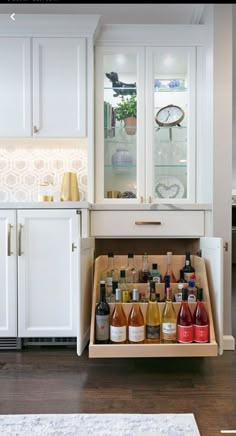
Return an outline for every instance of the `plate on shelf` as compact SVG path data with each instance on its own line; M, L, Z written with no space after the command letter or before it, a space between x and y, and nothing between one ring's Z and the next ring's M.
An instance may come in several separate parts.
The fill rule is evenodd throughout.
M159 198L183 198L185 189L183 184L182 183L177 177L169 176L162 176L157 179L155 185L155 192Z

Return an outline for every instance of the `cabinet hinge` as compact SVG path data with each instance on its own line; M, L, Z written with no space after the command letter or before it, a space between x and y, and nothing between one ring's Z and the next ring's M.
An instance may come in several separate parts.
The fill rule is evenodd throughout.
M228 249L228 242L225 242L225 243L223 247L227 253Z
M77 209L76 212L77 216L78 215L80 214L80 210Z

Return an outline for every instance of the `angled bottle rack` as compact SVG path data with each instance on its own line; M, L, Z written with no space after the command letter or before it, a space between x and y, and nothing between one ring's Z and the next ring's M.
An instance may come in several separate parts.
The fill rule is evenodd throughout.
M191 262L195 270L196 278L203 290L203 298L209 319L209 325L210 339L208 343L198 344L199 343L183 344L178 343L171 344L95 344L95 308L98 300L99 290L99 282L101 278L101 272L107 267L107 256L103 255L96 258L95 263L91 324L90 336L89 353L89 358L112 358L151 357L193 357L218 356L218 345L216 341L214 325L205 263L205 259L197 256L191 256ZM149 263L157 263L159 271L164 275L166 266L166 255L149 255ZM179 270L183 267L185 260L185 255L172 255L172 268L174 273L177 278L179 277ZM115 256L115 264L117 268L126 265L127 261L127 256ZM135 263L138 269L141 269L142 261L142 256L135 256ZM131 309L132 303L122 303L127 317ZM147 302L141 302L140 305L145 318L147 306ZM137 286L140 290L147 289L147 284L138 283ZM177 289L177 283L170 283L174 294ZM174 306L177 314L181 303L174 302ZM164 307L164 303L158 303L161 316ZM190 307L192 314L197 303L190 303ZM115 303L110 303L111 313ZM132 289L133 285L128 285Z

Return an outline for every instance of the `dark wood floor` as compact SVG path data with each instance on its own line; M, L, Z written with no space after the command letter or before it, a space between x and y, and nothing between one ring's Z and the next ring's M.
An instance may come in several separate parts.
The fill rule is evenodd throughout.
M0 352L0 414L47 413L194 413L200 431L202 436L219 436L222 429L236 429L236 352L226 351L219 357L209 358L111 359L88 359L88 348L81 357L77 357L75 348L35 348L31 347L19 352ZM233 281L236 286L236 267L233 267ZM234 329L235 335L236 315L236 310L233 309ZM233 307L235 309L236 291L233 298Z

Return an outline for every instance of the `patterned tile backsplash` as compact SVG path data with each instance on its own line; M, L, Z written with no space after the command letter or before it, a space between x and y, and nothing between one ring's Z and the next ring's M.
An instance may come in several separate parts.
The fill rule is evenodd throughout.
M0 140L0 202L27 202L38 201L38 195L43 193L40 184L46 181L51 182L51 193L54 197L54 201L60 201L60 192L63 173L69 171L74 171L77 175L80 194L80 199L86 201L87 199L87 142L86 138L70 139L39 139L23 138L14 140Z

